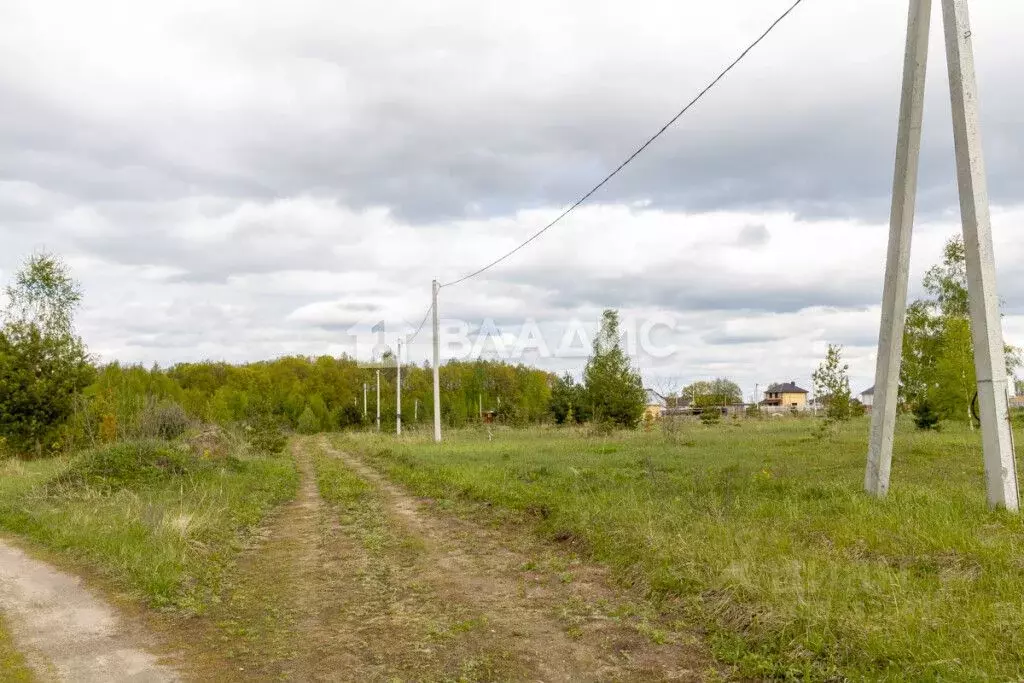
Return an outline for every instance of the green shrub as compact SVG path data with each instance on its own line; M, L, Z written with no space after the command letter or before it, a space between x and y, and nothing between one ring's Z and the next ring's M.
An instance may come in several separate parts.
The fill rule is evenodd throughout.
M335 409L333 419L332 417L333 426L343 429L351 427L357 427L363 424L363 415L361 410L355 405L346 405Z
M141 438L173 440L182 436L188 428L190 421L183 407L179 404L171 400L163 400L158 402L149 400L140 415L139 434Z
M135 442L124 442L86 452L63 474L52 481L50 487L56 490L62 490L69 486L86 486L96 489L112 491L127 488L138 488L158 484L171 478L185 476L215 467L214 462L197 457L184 448L157 441L139 441Z
M269 455L277 455L284 451L287 444L287 438L283 432L279 423L270 416L266 415L258 418L251 424L246 427L246 432L250 449L253 453Z
M934 429L938 429L939 416L929 401L923 399L913 408L914 421L917 428L925 431Z
M706 425L710 425L719 423L721 419L721 412L719 408L705 408L700 415L700 421Z
M307 406L300 416L297 423L297 430L302 434L314 434L320 431L321 427L320 421L311 408Z

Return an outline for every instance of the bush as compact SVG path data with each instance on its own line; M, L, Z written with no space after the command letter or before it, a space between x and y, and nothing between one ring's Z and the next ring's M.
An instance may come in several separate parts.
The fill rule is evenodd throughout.
M258 418L250 425L246 427L247 436L250 449L255 453L267 455L277 455L284 451L287 444L287 439L280 426L271 416L265 415Z
M183 407L174 401L164 400L157 402L150 398L144 407L139 419L139 436L143 438L155 438L167 440L173 440L183 435L189 426L189 419Z
M201 427L189 433L185 440L193 456L199 458L225 458L237 451L240 445L238 441L230 431L218 425L210 424Z
M361 410L355 405L346 405L336 410L336 415L334 423L338 428L343 429L350 427L359 427L363 422L363 415Z
M700 421L706 425L711 425L719 423L721 419L721 410L718 408L705 408L700 415Z
M320 421L311 408L307 406L298 419L297 430L302 434L314 434L320 431L321 427Z
M935 411L930 402L926 400L921 400L913 409L914 420L916 427L920 430L925 430L938 429L939 416Z
M58 489L68 486L85 486L105 490L151 486L176 476L183 476L212 468L211 462L202 460L189 453L183 446L176 447L160 441L140 441L122 443L86 452L63 474L51 482L50 486Z

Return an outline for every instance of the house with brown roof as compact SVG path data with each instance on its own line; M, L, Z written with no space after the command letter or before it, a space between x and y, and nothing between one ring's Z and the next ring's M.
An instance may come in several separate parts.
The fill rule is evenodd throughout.
M802 411L807 409L807 399L808 391L797 386L794 381L789 382L772 384L767 387L761 405L766 407Z

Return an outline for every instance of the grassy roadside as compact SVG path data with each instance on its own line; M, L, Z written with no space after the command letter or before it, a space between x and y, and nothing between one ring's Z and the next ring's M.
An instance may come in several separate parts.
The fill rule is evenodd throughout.
M14 647L9 633L5 627L2 614L0 617L0 680L11 683L27 683L34 679L22 656Z
M0 528L66 558L69 562L86 566L151 606L176 608L188 613L202 613L218 596L223 575L245 535L275 505L294 496L298 479L291 458L244 457L206 458L192 455L181 445L142 442L120 444L60 461L6 462L0 486Z
M886 501L873 501L861 493L868 424L857 420L828 439L817 439L809 422L784 420L713 426L686 425L669 432L598 435L564 430L499 431L492 442L477 432L449 432L444 445L435 447L424 434L396 440L372 435L339 436L341 445L369 456L377 466L421 495L491 503L531 523L548 537L577 539L591 555L613 567L622 580L647 585L653 595L707 627L715 654L750 676L840 676L875 679L1015 679L1024 675L1024 526L1020 517L986 510L979 436L953 427L937 434L902 430L897 441L892 492Z

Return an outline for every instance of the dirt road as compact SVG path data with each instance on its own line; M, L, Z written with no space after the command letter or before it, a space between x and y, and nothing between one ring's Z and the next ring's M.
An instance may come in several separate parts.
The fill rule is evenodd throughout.
M184 680L351 681L622 681L703 680L722 677L697 633L664 622L642 598L615 586L605 570L520 529L493 526L463 518L405 492L359 458L334 448L329 437L295 439L290 447L301 478L298 498L273 512L240 555L217 604L201 617L184 618L140 609L132 618L146 622L156 652L169 654L164 665L126 635L122 619L72 577L56 571L9 546L0 545L0 604L18 644L44 679L86 681L176 681L175 668ZM318 485L318 468L359 493L348 497L335 493L325 502Z
M0 540L0 607L17 646L24 654L38 679L90 683L129 681L152 683L162 683L179 680L175 672L147 651L111 606L82 585L81 580L30 557L18 548Z
M495 529L431 509L430 503L410 496L360 459L333 448L325 438L317 444L330 456L340 459L359 476L379 490L395 532L411 535L421 546L416 575L419 582L431 585L444 604L461 606L481 614L493 637L515 658L519 680L569 681L594 680L702 680L709 674L717 673L695 634L676 634L675 642L658 643L644 630L645 620L629 613L636 604L611 585L607 571L557 552L524 534L509 535L509 529Z

